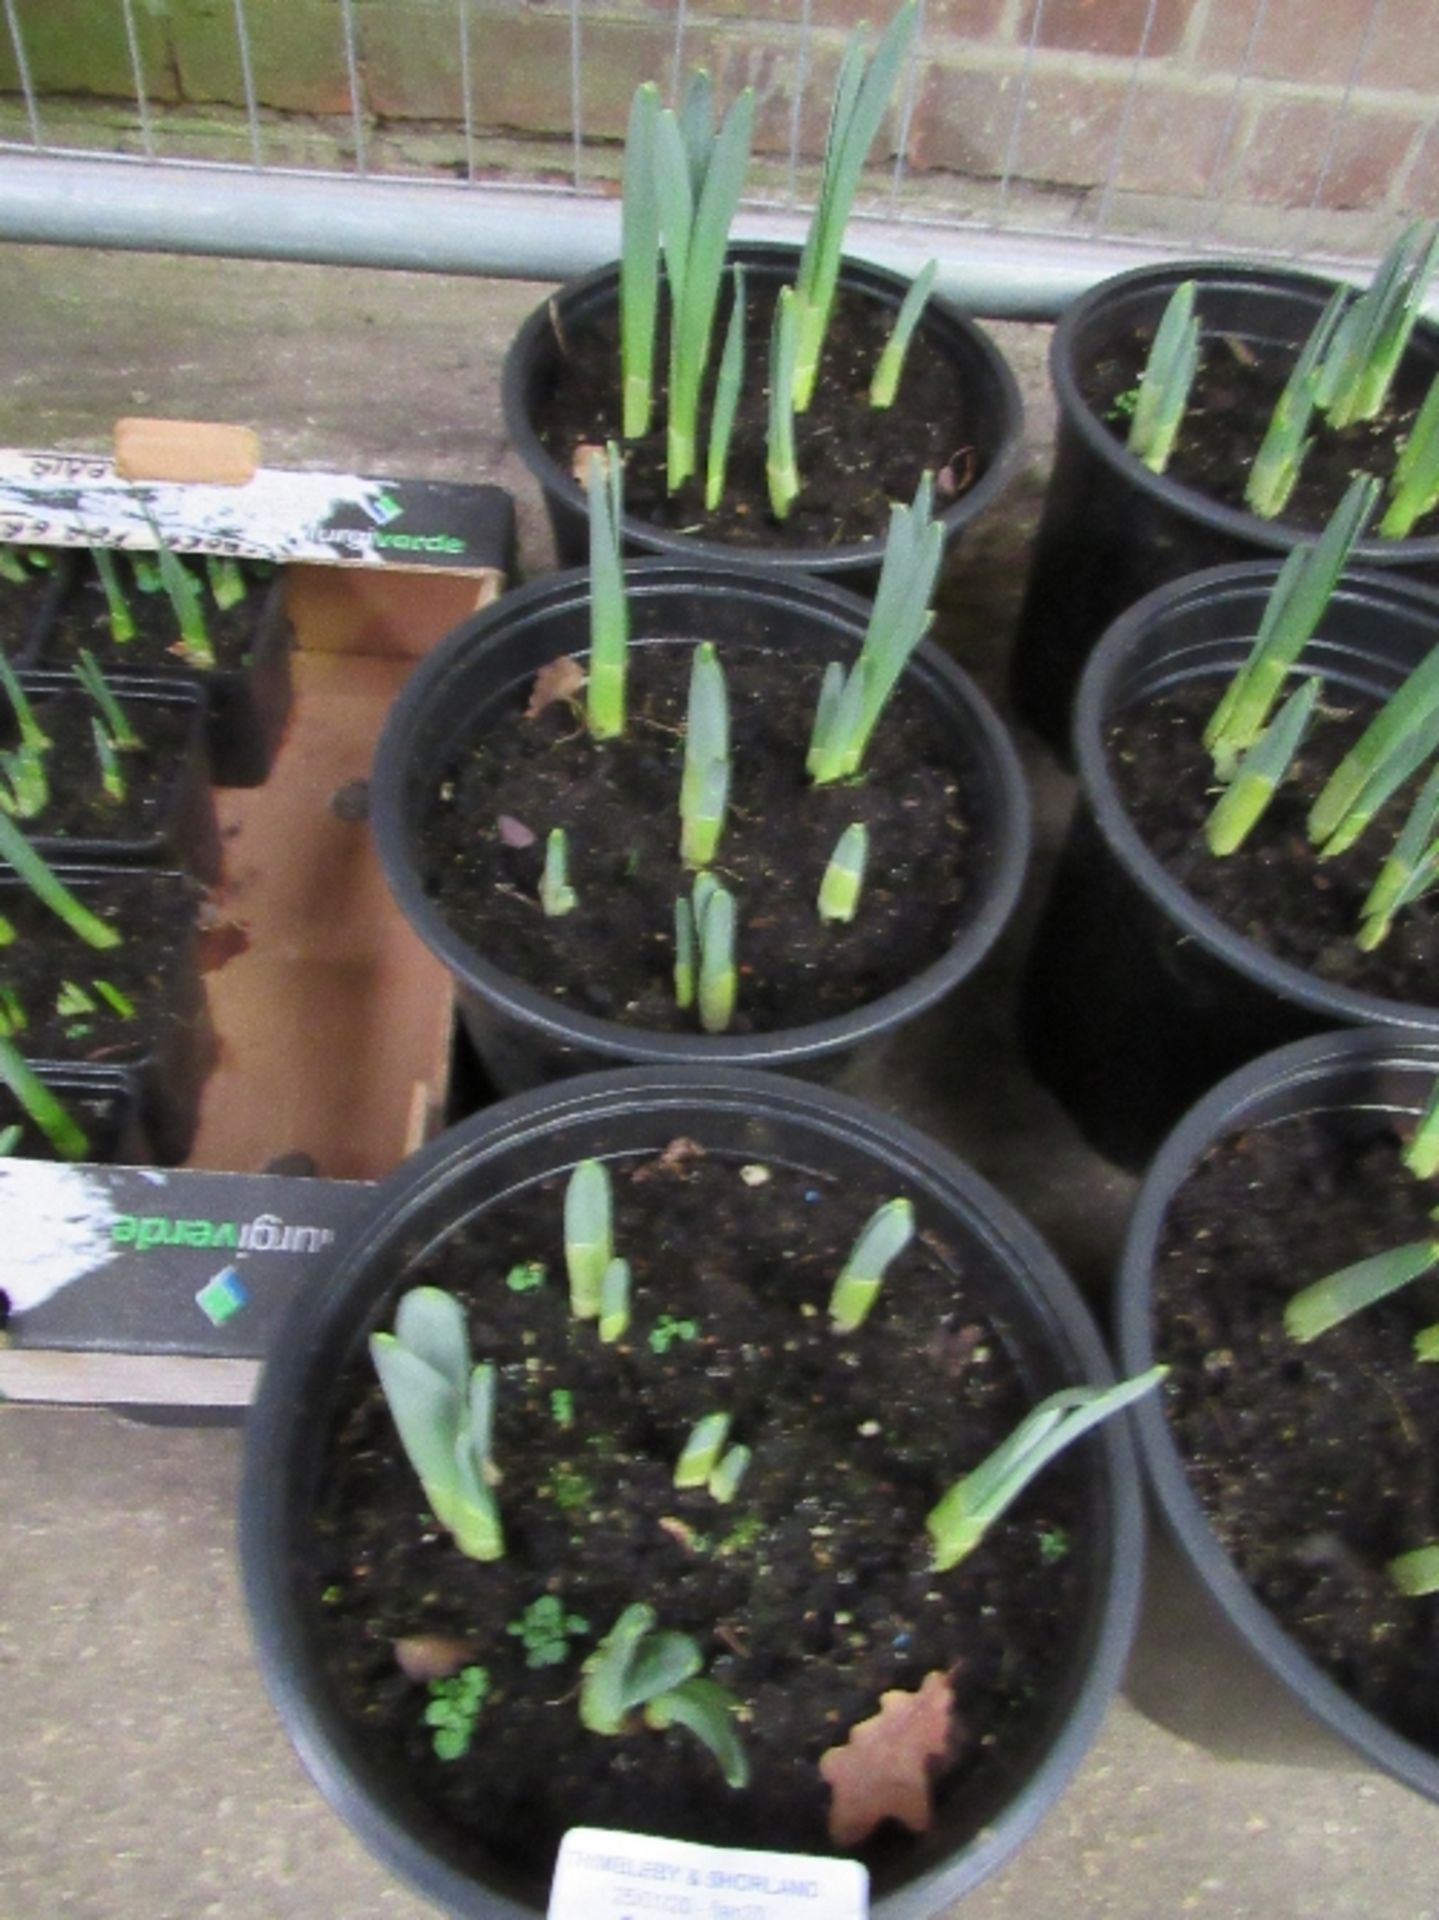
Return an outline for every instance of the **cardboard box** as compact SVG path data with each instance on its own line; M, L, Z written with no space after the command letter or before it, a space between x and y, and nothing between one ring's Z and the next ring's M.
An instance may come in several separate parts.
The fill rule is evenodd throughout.
M363 815L373 744L415 657L502 589L513 560L513 503L502 490L259 472L241 487L132 486L109 460L0 452L0 539L154 546L136 491L178 549L283 558L296 637L294 707L272 775L263 787L217 791L225 864L206 916L206 978L219 1047L190 1161L179 1169L98 1168L0 1160L0 1286L9 1309L0 1343L0 1394L11 1400L198 1409L244 1407L269 1338L292 1295L380 1178L443 1123L454 1031L450 977L407 926L389 896ZM299 496L289 481L303 480L309 515L282 524L274 515Z

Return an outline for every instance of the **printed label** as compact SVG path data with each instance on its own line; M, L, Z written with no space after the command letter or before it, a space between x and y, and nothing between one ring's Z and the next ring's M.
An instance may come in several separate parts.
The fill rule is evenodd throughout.
M154 550L156 524L175 552L205 552L244 558L435 569L500 566L493 487L261 468L241 486L126 480L109 457L0 448L0 542Z
M817 1857L714 1847L659 1837L592 1829L572 1829L563 1839L550 1898L547 1920L656 1920L657 1915L686 1920L816 1920L868 1920L868 1873L858 1862Z

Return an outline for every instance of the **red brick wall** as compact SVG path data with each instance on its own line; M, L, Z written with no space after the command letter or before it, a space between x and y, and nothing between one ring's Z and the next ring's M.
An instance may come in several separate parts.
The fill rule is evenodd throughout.
M1228 207L1341 209L1380 223L1405 211L1439 213L1439 0L1063 0L928 0L905 157L916 187L939 210L985 211L1007 171L1014 194L1123 218L1124 201L1198 204L1219 193ZM473 131L520 173L571 133L568 0L470 0ZM462 119L456 0L354 0L363 109L379 146L392 126L454 129ZM167 113L177 128L244 106L232 0L141 0L135 7L147 84L164 142ZM800 0L696 0L688 10L685 59L710 64L723 91L751 81L759 93L758 142L761 152L787 154L800 59ZM261 105L277 114L328 117L343 142L349 99L339 0L248 0L253 73ZM581 0L582 126L587 141L617 140L634 83L648 76L669 83L675 36L675 0ZM132 84L120 0L16 0L32 69L43 100L126 99ZM802 157L813 157L823 140L829 88L846 31L861 16L887 14L889 0L812 0L801 133ZM0 92L15 88L14 56L0 24Z

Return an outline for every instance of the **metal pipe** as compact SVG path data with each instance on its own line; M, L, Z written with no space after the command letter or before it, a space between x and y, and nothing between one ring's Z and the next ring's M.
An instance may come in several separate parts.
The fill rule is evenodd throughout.
M618 256L619 210L616 200L547 189L338 177L269 168L259 173L243 167L30 155L21 151L0 160L0 240L560 281ZM1021 234L858 217L851 224L848 252L911 273L931 257L940 261L939 289L972 313L1004 318L1049 319L1092 284L1126 268L1182 256L1179 247L1108 237ZM745 211L736 223L736 237L803 241L808 216L796 211ZM1312 260L1314 271L1356 272L1355 262Z

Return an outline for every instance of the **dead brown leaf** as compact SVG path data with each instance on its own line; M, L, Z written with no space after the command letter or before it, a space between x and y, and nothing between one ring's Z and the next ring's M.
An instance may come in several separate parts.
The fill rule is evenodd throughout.
M672 1140L655 1158L639 1166L631 1176L633 1182L640 1183L667 1174L683 1177L688 1162L705 1156L705 1150L701 1144L689 1137L679 1136Z
M569 701L576 697L585 682L585 672L579 662L571 656L560 656L543 666L536 674L524 716L527 721L533 721L550 705L558 701Z
M885 1818L893 1818L918 1834L928 1830L932 1819L931 1784L934 1770L948 1758L957 1739L951 1674L937 1671L927 1674L918 1691L890 1690L881 1695L879 1713L853 1727L845 1744L825 1751L819 1762L819 1772L832 1791L828 1825L831 1840L845 1848L862 1843Z
M598 457L602 471L608 467L608 454L605 445L597 443L578 442L573 449L571 465L572 476L580 486L587 486L590 462Z

